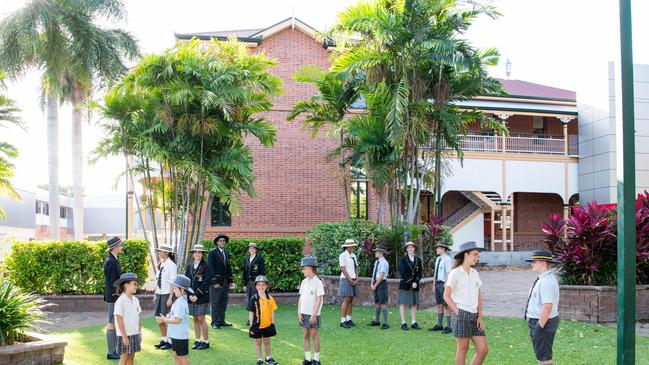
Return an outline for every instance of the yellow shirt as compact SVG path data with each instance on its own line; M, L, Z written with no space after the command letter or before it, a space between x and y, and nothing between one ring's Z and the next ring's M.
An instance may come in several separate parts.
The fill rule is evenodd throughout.
M264 298L260 297L259 300L261 314L260 317L260 323L259 328L265 328L269 327L272 323L271 317L271 313L278 309L274 298L270 297Z

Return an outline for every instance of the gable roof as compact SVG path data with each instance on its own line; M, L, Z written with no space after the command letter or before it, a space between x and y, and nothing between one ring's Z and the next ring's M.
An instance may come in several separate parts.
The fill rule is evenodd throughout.
M576 101L576 92L569 90L553 87L535 83L519 80L503 79L499 79L505 89L509 95L507 97L513 98L517 97L530 98L538 99L536 98L569 101Z
M266 28L216 31L208 32L186 33L183 34L175 33L177 39L189 40L195 37L202 40L208 40L214 38L221 41L226 40L230 36L235 36L239 41L260 44L264 39L268 38L277 33L289 28L297 29L317 40L318 31L314 28L297 18L293 17L289 17ZM323 43L326 48L329 44Z

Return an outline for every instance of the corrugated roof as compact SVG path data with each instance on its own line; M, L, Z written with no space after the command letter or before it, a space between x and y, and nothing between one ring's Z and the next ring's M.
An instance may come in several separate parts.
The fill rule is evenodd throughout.
M520 80L500 79L500 81L507 92L511 96L517 96L541 98L576 100L576 92L569 90L534 83Z
M257 28L255 29L248 29L230 30L226 30L206 32L202 32L192 33L193 35L207 37L228 37L232 35L236 37L248 37L266 28Z

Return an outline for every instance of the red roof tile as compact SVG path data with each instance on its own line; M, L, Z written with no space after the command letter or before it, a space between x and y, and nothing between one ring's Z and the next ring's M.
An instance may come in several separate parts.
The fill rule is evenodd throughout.
M515 96L536 97L558 99L565 99L576 100L576 92L544 85L529 82L520 80L500 79L500 81L508 94Z

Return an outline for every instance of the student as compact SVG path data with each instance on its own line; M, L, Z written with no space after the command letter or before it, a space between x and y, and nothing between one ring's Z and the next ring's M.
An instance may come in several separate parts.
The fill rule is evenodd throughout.
M379 316L382 312L383 318L383 325L381 326L381 330L387 330L389 327L387 319L388 290L387 281L389 270L389 264L383 255L388 252L385 247L381 246L374 249L376 260L373 267L373 271L370 289L374 292L375 312L375 317L373 321L368 324L368 326L380 326Z
M227 308L229 292L229 288L233 286L233 277L231 263L229 252L224 248L229 241L229 237L225 234L221 233L214 240L215 248L210 251L208 255L208 264L210 275L210 289L211 321L211 328L216 329L233 325L225 321L225 313Z
M354 250L357 244L353 239L347 239L342 246L343 251L339 256L339 264L341 271L339 283L338 296L342 297L341 318L340 327L348 329L355 325L352 321L352 312L353 300L356 295L356 286L358 282L358 268L356 255L354 254Z
M435 283L433 288L435 295L437 306L437 324L428 330L431 331L442 331L442 334L452 333L450 321L451 313L448 306L444 300L445 282L453 264L453 261L448 252L450 248L446 245L441 243L434 246L438 256L435 263L435 272L434 277ZM443 320L446 313L446 327L443 327Z
M249 331L249 337L255 339L255 346L257 357L257 365L263 365L264 361L262 358L262 341L266 354L265 363L269 365L278 365L279 363L272 358L271 353L270 337L276 336L275 320L274 313L277 309L276 303L273 297L268 294L269 283L265 276L261 275L256 277L255 282L256 292L248 303L247 308L249 315L249 323L251 323Z
M411 240L404 245L406 250L406 254L400 258L399 265L400 280L399 289L398 303L400 307L401 327L402 330L408 330L408 326L405 317L406 306L410 306L411 318L411 329L418 329L422 328L416 323L416 314L420 299L419 290L419 283L422 277L423 267L421 259L415 255L415 245Z
M188 344L190 332L188 300L187 302L186 291L190 294L194 294L191 284L191 280L187 277L183 275L177 275L174 280L169 282L172 287L173 292L176 298L169 312L166 316L156 316L155 319L158 324L168 324L168 331L174 354L174 365L189 365L187 357L189 350Z
M532 285L528 299L527 306L525 312L525 318L527 319L534 352L539 363L544 365L553 364L553 344L555 335L559 325L559 315L558 311L559 301L559 285L551 267L552 264L559 264L559 262L553 259L551 253L547 251L534 251L532 257L526 261L531 262L532 270L538 272L539 275Z
M106 331L107 357L108 360L119 360L121 357L117 354L116 343L117 345L116 334L116 330L114 324L114 308L117 298L116 290L113 284L119 279L122 274L118 256L122 250L123 242L119 237L113 237L107 241L107 255L104 261L103 268L105 281L104 292L104 300L108 305L108 322Z
M485 327L482 315L482 307L483 303L480 288L482 284L477 271L472 267L479 262L479 253L483 249L476 246L476 242L470 241L462 244L458 253L454 256L455 260L452 269L448 275L444 292L444 299L453 314L451 321L453 334L457 341L456 364L465 364L470 340L475 344L476 352L471 362L472 365L481 365L488 353L488 347L484 331Z
M305 359L301 365L320 365L320 339L318 334L318 330L320 326L320 316L325 292L323 284L317 275L317 262L315 257L304 257L301 262L302 273L306 276L301 283L299 291L298 310L298 319L301 327L303 327L303 338L305 354ZM311 338L313 341L314 353L313 360L311 360L310 342Z
M209 343L208 326L205 317L209 312L209 282L207 270L207 264L204 259L205 247L200 244L195 244L191 251L193 254L193 262L188 263L186 267L185 274L191 280L191 284L194 294L189 296L189 315L193 316L194 320L194 330L196 339L192 349L203 350L209 348Z
M173 249L169 246L163 244L157 248L160 260L157 269L158 269L156 286L154 300L154 316L166 316L173 302L173 294L169 282L173 281L177 274L177 266L175 262L175 257L173 253ZM161 335L161 341L153 347L163 350L171 349L172 345L167 334L167 326L164 322L158 324Z
M141 351L141 345L142 337L140 315L142 311L138 299L134 294L137 292L138 284L142 284L144 280L138 278L136 274L132 273L124 273L114 283L114 287L117 288L117 292L121 294L115 303L114 315L115 319L115 325L117 336L117 352L120 356L119 365L133 365L135 353Z
M258 252L258 248L256 244L251 241L248 245L248 249L249 255L244 259L243 266L242 285L247 295L247 302L249 302L253 295L257 293L255 280L257 276L265 275L265 266L263 257Z

